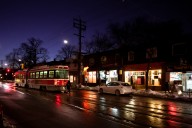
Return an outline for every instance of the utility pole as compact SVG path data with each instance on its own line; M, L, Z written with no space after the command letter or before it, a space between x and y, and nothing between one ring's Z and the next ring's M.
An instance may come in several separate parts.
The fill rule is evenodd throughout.
M148 59L149 59L147 64L146 77L146 89L145 87L146 91L148 91L148 86L149 72L151 63L152 57L154 53L154 50L151 48L150 47L147 51Z
M82 40L81 40L83 36L82 37L82 32L86 30L86 26L84 21L82 21L80 17L79 19L74 18L73 21L73 26L79 30L78 33L79 34L73 34L77 36L78 36L79 41L79 45L78 58L78 84L82 83L81 82L81 65L82 61L81 58L81 54Z

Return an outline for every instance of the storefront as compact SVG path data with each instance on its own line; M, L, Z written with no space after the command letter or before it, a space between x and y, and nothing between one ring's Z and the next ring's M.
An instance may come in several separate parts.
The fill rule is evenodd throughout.
M192 72L188 71L186 72L168 72L169 74L168 73L169 78L168 78L171 85L175 85L179 87L182 91L187 91L188 89L192 89Z
M71 83L76 82L76 76L72 75L69 75L69 79Z
M142 85L143 84L144 86L145 72L146 71L125 71L125 82L128 82L131 86L133 84Z
M146 83L146 71L148 64L146 63L144 64L139 64L127 65L125 68L124 74L124 78L125 82L127 82L132 85L135 89L145 89ZM163 68L163 63L150 63L150 69L148 73L148 88L154 90L161 90L162 76L163 76L162 72Z
M97 71L87 71L85 75L84 73L84 76L86 80L89 85L96 85L100 83L108 83L112 81L117 81L118 79L118 75L117 70L111 70L105 71L107 70L101 70L100 72L99 70L99 74ZM98 81L96 80L99 80L99 83L97 83Z
M131 85L143 85L144 87L146 78L145 75L146 75L145 71L125 71L125 82L127 82ZM161 86L161 82L162 72L161 74L162 70L160 69L156 69L154 70L149 70L148 79L148 85L151 86Z
M147 85L152 86L161 86L162 71L161 69L158 69L154 70L149 70L149 75L148 73L149 77L148 82L149 84Z
M87 83L95 83L95 85L97 81L96 72L97 71L90 71L86 73L88 74L86 80L87 78Z
M185 78L182 79L187 81L185 81L186 84L187 85L183 87L184 92L185 91L189 89L192 89L192 72L189 72L185 73Z
M103 70L98 72L100 73L100 81L103 83L108 83L112 81L117 81L118 79L118 75L117 70L111 70L107 71Z
M187 90L192 89L192 66L188 65L176 65L178 66L174 66L167 68L166 78L166 82L167 81L171 84L169 85L174 85L178 86L178 88L182 91L189 91Z

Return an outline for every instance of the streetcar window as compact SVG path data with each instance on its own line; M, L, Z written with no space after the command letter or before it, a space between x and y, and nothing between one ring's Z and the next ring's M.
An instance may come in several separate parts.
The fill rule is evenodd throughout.
M44 71L44 78L47 78L47 71Z
M24 75L22 73L20 77L22 80L24 77Z
M43 71L41 71L40 74L40 78L43 78Z
M33 73L30 73L30 78L33 78Z
M49 78L54 78L54 71L49 71Z
M19 78L22 79L22 74L21 75L20 73Z
M69 79L69 71L67 70L62 70L65 72L63 74L65 75L63 76L65 80L66 79Z
M68 79L68 74L69 76L68 71L69 70L56 70L56 76L55 77L57 78Z
M32 78L35 78L35 72L32 73Z
M60 75L59 70L56 70L55 74L56 72L55 77L56 78L60 78Z
M36 72L36 78L39 78L39 72Z

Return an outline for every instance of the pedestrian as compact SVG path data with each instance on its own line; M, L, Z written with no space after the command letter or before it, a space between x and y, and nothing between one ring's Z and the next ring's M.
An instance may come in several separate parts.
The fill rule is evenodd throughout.
M168 90L169 94L170 92L169 89L170 91L169 87L169 83L167 82L166 81L164 85L165 89L165 94Z
M71 84L69 80L68 81L66 85L67 91L69 94L70 92Z
M87 87L87 77L85 77L85 83Z

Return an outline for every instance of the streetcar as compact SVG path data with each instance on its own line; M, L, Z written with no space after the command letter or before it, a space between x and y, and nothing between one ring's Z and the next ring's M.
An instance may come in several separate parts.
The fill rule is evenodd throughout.
M37 66L30 69L26 69L18 71L15 74L15 85L18 86L25 87L47 91L65 91L65 87L68 80L69 82L69 68L68 66L60 65L44 65L42 66Z
M15 73L15 79L14 82L15 80L15 85L21 87L25 87L26 85L26 77L27 69L23 69L25 70L20 70L16 72Z

